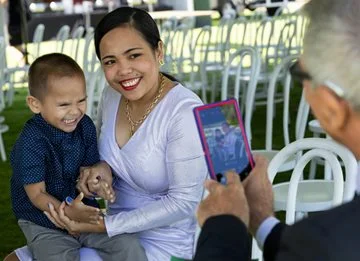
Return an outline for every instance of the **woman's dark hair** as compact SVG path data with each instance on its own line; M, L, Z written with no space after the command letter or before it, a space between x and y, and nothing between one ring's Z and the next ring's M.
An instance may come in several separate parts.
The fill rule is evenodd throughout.
M100 50L99 48L101 39L110 31L115 28L128 25L136 29L153 50L157 50L159 41L161 41L159 31L157 25L151 16L144 10L136 8L128 7L121 7L116 9L109 13L100 21L95 30L94 39L95 48L97 56L100 60Z

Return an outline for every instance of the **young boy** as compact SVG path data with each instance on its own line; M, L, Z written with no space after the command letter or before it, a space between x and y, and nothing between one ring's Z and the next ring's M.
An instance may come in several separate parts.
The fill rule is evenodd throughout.
M27 121L11 152L11 163L13 170L13 175L11 179L11 189L12 207L19 224L26 238L29 248L35 260L79 260L79 249L83 246L95 248L103 260L146 260L145 254L136 237L128 234L116 236L109 238L106 233L83 233L79 235L70 235L64 230L59 229L42 213L49 210L49 202L57 209L68 196L75 199L65 209L66 215L75 221L93 223L97 223L101 216L95 200L86 199L82 202L83 194L78 195L76 184L80 168L92 165L99 161L95 126L86 113L86 91L84 74L78 64L71 58L63 54L53 53L38 58L31 66L29 72L29 95L27 99L27 104L35 115Z

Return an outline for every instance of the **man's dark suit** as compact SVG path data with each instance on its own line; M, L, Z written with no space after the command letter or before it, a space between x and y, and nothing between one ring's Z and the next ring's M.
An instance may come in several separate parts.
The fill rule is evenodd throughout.
M358 197L350 202L334 209L318 213L291 226L286 226L282 224L275 226L267 238L264 245L264 257L265 261L360 261L360 197ZM196 254L194 261L203 261L207 260L212 261L242 261L247 255L250 250L247 241L247 233L245 229L245 225L238 219L228 216L219 216L209 219L204 225L198 243Z

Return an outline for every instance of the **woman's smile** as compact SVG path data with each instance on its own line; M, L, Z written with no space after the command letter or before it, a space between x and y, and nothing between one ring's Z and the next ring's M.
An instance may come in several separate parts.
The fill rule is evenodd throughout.
M137 78L135 78L127 80L121 81L119 82L122 87L125 91L129 91L133 90L139 85L141 78L139 77Z

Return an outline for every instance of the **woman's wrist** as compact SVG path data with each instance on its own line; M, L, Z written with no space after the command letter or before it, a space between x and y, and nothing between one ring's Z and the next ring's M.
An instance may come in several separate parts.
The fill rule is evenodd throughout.
M98 233L102 233L106 232L106 228L105 223L103 219L102 218L99 222L99 224L81 223L80 223L82 227L80 228L81 232L89 232Z

